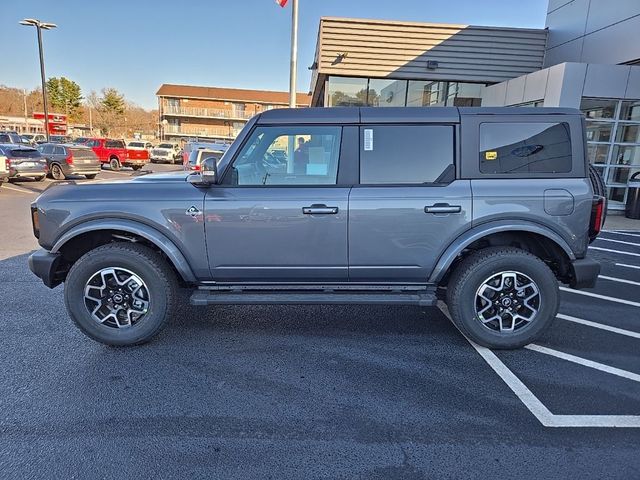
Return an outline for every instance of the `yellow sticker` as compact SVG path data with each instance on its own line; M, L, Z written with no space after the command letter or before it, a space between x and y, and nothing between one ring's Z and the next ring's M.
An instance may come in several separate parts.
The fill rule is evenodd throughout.
M495 151L486 151L485 154L485 159L488 160L495 160L497 157L497 152Z

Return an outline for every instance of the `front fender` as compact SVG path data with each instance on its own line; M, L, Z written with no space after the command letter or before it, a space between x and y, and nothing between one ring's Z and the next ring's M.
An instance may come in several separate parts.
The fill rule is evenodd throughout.
M172 241L159 231L145 224L129 220L121 219L100 219L84 222L75 226L64 233L61 237L57 239L50 252L55 254L59 252L63 245L73 238L85 233L103 230L116 230L131 233L141 236L162 250L167 256L181 276L187 282L197 282L196 278L190 266L185 257L179 249Z
M548 238L556 243L567 255L571 261L575 260L575 255L566 241L559 235L547 227L532 222L507 220L509 221L495 221L481 224L465 232L453 241L440 257L429 279L429 283L439 283L442 279L457 256L469 245L475 241L492 234L503 232L514 232L518 231L539 234Z

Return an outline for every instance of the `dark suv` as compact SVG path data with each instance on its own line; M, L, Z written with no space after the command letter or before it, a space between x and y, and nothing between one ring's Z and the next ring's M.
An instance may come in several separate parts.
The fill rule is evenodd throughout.
M64 184L47 189L32 206L34 231L43 249L30 256L30 269L50 287L65 281L65 303L72 319L88 336L111 345L129 345L145 342L154 336L177 311L179 286L191 288L194 305L245 304L406 304L429 307L444 299L455 324L476 343L495 348L517 348L534 340L551 324L559 308L559 281L577 289L594 286L600 265L587 257L587 247L601 229L605 205L603 197L594 195L587 162L583 116L578 110L538 108L445 108L354 108L271 110L253 117L219 162L212 158L204 160L201 172L160 174L84 186Z
M64 180L68 176L83 175L88 179L94 179L101 170L101 163L99 159L92 149L81 145L47 143L41 145L37 148L47 161L51 177L56 180Z

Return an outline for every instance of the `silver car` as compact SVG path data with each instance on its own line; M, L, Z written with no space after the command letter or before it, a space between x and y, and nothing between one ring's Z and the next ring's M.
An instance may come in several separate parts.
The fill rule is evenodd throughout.
M26 179L31 179L43 182L48 172L47 162L37 150L33 148L18 144L6 144L0 146L0 156L5 157L8 168L8 177L9 181L20 181Z

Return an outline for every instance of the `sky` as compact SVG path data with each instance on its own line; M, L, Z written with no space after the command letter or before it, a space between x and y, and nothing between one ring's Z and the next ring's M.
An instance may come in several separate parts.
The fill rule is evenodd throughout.
M288 91L289 78L291 2L283 9L272 0L37 0L2 1L0 12L0 43L3 47L3 59L0 71L0 85L30 89L40 86L37 44L35 28L18 25L23 18L34 18L58 24L58 29L43 32L43 37L47 77L64 76L77 82L85 95L111 86L124 93L126 98L145 108L157 108L156 91L161 84L168 83ZM544 28L547 0L299 0L298 92L308 92L310 84L310 66L313 60L320 17L331 16L515 27Z

